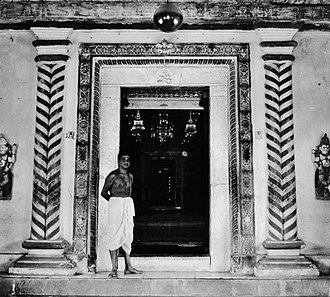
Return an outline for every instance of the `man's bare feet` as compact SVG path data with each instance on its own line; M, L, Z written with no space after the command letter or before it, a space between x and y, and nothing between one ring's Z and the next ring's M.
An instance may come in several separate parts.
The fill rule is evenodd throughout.
M143 272L139 270L132 267L130 267L124 270L124 274L142 274Z
M118 278L118 273L115 269L114 271L111 271L108 276L108 277L113 278Z

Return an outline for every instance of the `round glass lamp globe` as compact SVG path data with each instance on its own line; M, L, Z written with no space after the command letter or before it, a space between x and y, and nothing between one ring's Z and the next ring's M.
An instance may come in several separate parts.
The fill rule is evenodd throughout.
M169 2L162 4L156 9L153 19L156 28L164 32L173 32L177 30L181 27L183 20L183 16L181 10L173 3L167 3Z

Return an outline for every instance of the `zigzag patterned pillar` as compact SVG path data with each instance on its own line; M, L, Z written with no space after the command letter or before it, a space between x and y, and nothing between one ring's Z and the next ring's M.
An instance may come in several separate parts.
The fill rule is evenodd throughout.
M32 28L38 39L32 43L37 48L37 55L35 59L37 66L36 116L36 122L34 148L33 194L32 203L31 237L21 245L28 250L28 255L19 260L11 269L12 273L33 273L37 272L43 274L70 274L63 269L61 262L66 263L64 255L65 241L61 238L60 219L61 189L61 151L63 132L63 113L66 63L69 58L68 48L71 43L68 38L73 29L61 28ZM41 257L41 261L34 255L48 255L47 262L45 257Z
M294 152L293 108L292 85L292 62L295 58L291 55L264 55L265 83L266 129L266 134L268 165L268 199L269 203L268 234L268 239L278 241L288 241L297 240L297 221L296 198L295 175Z
M54 60L50 59L37 61L38 71L37 94L35 144L33 196L31 238L42 240L44 239L49 240L59 239L60 235L60 221L59 214L60 204L61 176L60 165L61 141L63 125L62 116L64 92L65 64L67 57L58 57Z
M298 30L294 29L285 29L267 28L258 30L262 40L260 44L264 52L263 58L264 62L265 111L266 145L266 151L268 163L268 182L267 187L268 197L268 227L267 238L264 243L267 255L258 262L255 268L255 275L260 276L303 275L319 275L316 267L308 260L300 254L300 249L304 242L298 239L297 210L295 172L293 104L293 96L292 87L293 83L292 70L294 58L292 52L297 43L291 39Z

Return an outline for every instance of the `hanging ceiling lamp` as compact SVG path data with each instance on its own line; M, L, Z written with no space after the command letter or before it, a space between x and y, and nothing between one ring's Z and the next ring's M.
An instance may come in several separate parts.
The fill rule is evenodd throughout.
M173 138L173 129L174 131L173 123L169 121L169 115L160 113L159 116L158 121L155 126L151 128L151 138L154 138L158 140L160 144L166 143L169 138Z
M192 113L190 110L190 116L188 121L186 125L184 133L185 133L183 143L188 143L194 136L197 132L196 120L193 120L192 117Z
M167 33L176 31L177 30L181 27L183 20L183 16L181 11L176 4L167 2L168 3L161 4L156 10L154 14L153 20L156 27L158 29L162 31Z
M131 133L133 138L135 138L135 140L139 142L140 141L142 140L142 133L145 129L142 118L141 118L139 110L137 110L137 113L135 117L133 122L133 126L131 128Z

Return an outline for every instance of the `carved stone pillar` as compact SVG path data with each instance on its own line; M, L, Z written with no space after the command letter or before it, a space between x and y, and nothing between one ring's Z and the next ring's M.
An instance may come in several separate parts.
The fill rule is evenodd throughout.
M10 273L47 274L69 274L73 272L63 268L73 268L67 262L63 255L66 242L61 238L60 221L61 169L61 142L63 131L63 113L66 63L69 58L68 48L71 43L68 38L73 29L61 28L33 28L32 30L38 38L33 43L37 50L36 62L37 68L36 113L36 122L34 148L33 194L32 205L31 236L21 245L28 250L28 255L19 260L10 269Z
M262 57L264 61L265 111L266 139L266 145L268 173L268 233L264 245L267 255L258 262L255 268L255 275L260 276L303 275L318 275L318 269L307 259L300 255L300 249L304 242L298 239L295 169L293 107L292 80L292 68L294 57L292 53L296 43L292 39L297 29L284 29L266 28L259 30L261 41L260 45L265 53Z

